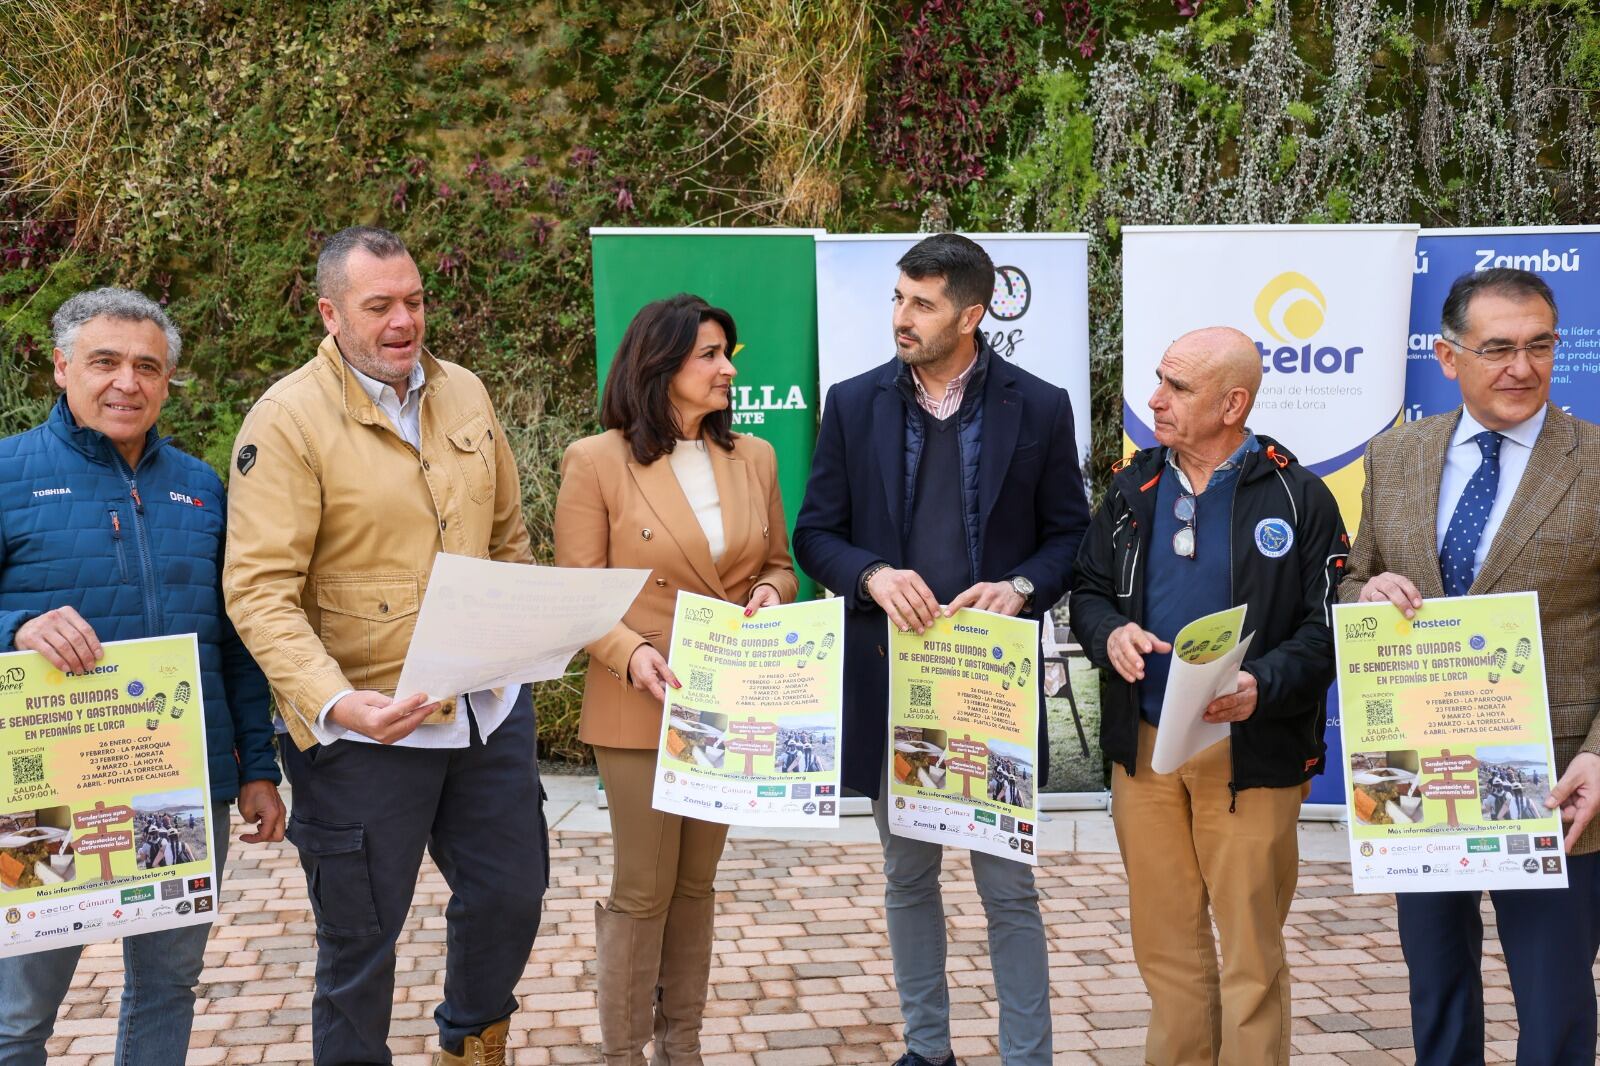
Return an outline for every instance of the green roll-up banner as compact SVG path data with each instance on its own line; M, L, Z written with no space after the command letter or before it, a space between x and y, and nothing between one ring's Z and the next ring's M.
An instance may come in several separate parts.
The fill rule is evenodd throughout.
M808 478L817 425L818 393L815 238L822 230L780 229L666 229L594 228L592 232L598 378L602 386L627 324L644 304L682 292L693 293L730 312L739 330L734 389L734 429L767 439L776 451L781 492L791 533ZM799 598L813 598L814 584L801 574Z

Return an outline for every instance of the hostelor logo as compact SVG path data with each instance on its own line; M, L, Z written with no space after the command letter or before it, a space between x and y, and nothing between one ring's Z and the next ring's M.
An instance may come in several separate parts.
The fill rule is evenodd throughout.
M1269 280L1255 298L1253 309L1256 320L1276 345L1257 340L1256 345L1261 354L1264 373L1355 373L1355 356L1365 350L1360 347L1343 348L1333 345L1316 345L1311 342L1322 330L1327 320L1328 300L1316 282L1299 271L1286 271Z
M1311 279L1296 271L1287 271L1270 280L1255 299L1254 310L1256 318L1274 339L1288 344L1291 337L1305 341L1320 331L1326 320L1327 301L1321 290Z

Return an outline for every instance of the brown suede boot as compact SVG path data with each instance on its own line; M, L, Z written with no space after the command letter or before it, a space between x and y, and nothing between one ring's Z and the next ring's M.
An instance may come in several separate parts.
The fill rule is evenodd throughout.
M510 1062L506 1045L510 1023L509 1019L487 1026L478 1036L467 1036L460 1055L441 1050L434 1057L434 1066L507 1066Z
M608 909L604 903L597 903L595 916L598 1004L602 1058L606 1066L645 1066L644 1049L651 1036L651 1004L661 964L662 938L667 916L640 919Z
M715 922L715 895L697 899L675 897L670 904L662 946L654 1025L654 1049L651 1066L701 1066L700 1033L707 995Z

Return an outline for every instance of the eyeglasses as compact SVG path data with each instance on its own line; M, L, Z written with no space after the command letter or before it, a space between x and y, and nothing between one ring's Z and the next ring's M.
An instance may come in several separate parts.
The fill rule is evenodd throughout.
M1186 524L1174 533L1172 541L1173 550L1176 555L1183 558L1194 559L1196 555L1196 540L1194 523L1196 511L1196 500L1193 494L1179 495L1174 504L1174 517Z
M1478 349L1453 340L1445 339L1454 346L1472 353L1479 357L1485 365L1496 367L1506 365L1514 359L1519 352L1526 352L1530 363L1551 363L1559 343L1559 336L1521 346L1507 345L1493 345L1483 349Z

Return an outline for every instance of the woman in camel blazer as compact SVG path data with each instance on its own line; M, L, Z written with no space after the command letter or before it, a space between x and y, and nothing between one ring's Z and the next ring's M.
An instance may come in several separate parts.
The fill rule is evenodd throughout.
M681 686L666 664L674 605L680 589L745 605L748 613L793 599L797 591L771 445L730 431L735 330L732 317L695 296L682 295L648 305L631 321L607 378L601 420L607 432L572 443L565 453L555 519L557 565L648 569L651 577L619 624L591 645L579 737L594 748L612 816L614 865L611 896L596 908L599 1014L605 1063L644 1066L643 1046L654 1036L654 1062L697 1066L714 928L714 882L728 827L656 811L650 803L665 690Z

